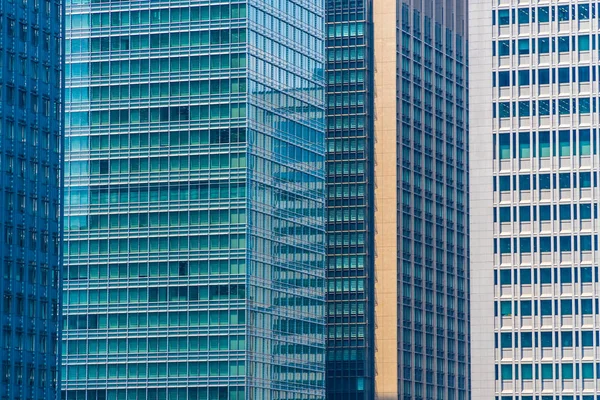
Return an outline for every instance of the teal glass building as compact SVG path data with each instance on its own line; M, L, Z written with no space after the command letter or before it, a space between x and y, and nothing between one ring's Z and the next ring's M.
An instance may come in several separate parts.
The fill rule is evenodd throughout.
M18 0L0 2L0 96L2 103L0 110L0 238L0 322L0 399L55 400L59 394L59 318L60 264L60 243L62 160L62 68L63 3L55 0L25 1Z
M324 256L324 156L325 150L323 56L324 13L321 1L266 0L245 2L135 1L120 2L74 1L67 5L65 258L63 360L63 399L322 399L324 395Z
M372 35L371 0L328 0L326 4L327 92L327 306L327 345L326 360L327 400L366 400L374 398L374 226L373 176L374 168L373 139L373 104Z

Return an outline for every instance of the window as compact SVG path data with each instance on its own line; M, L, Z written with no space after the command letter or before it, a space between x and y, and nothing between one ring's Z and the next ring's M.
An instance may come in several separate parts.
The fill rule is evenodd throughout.
M503 25L509 25L510 23L510 10L499 10L498 13L498 24L502 26Z
M562 378L565 379L573 379L573 364L565 364L563 363L561 367Z
M563 5L565 6L559 6L557 7L558 19L560 21L567 21L570 19L569 16L569 6L567 5Z
M538 103L538 112L540 116L545 116L550 115L550 101L548 100L539 100Z
M590 16L589 11L589 4L578 4L578 19L581 20L588 20Z
M506 56L510 55L510 41L508 40L502 40L498 41L498 52L499 56Z
M529 54L530 50L530 46L529 39L519 39L518 42L518 54Z
M521 86L525 86L530 84L530 71L528 70L519 70L518 73L518 84Z
M549 84L549 78L550 74L549 73L549 69L539 69L538 72L538 83L541 85L545 84Z
M538 21L541 23L548 23L549 21L549 7L538 7Z
M550 51L550 39L548 38L538 38L538 52L541 54L548 54Z
M570 37L568 36L560 36L562 37L558 37L558 51L561 52L568 52L570 49L570 45L569 47L570 41Z
M590 40L589 35L583 35L578 37L578 50L581 51L589 51L590 49Z
M506 87L510 86L510 72L508 71L502 71L498 73L498 86L501 87Z
M521 24L525 24L529 23L529 9L527 8L519 8L518 11L518 23Z

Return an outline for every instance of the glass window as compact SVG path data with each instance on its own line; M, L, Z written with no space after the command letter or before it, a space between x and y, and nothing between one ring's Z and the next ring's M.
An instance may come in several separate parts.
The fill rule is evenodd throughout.
M518 84L521 86L529 85L530 83L530 71L528 70L519 70L518 73Z
M509 285L512 283L511 280L511 274L512 276L511 270L500 270L500 284L503 285Z
M522 268L519 270L520 280L520 284L531 284L532 282L532 269L528 268Z
M571 187L571 174L569 173L560 173L559 176L559 187L567 189Z
M579 175L579 186L582 188L587 188L591 187L591 173L589 172L580 172Z
M590 363L582 363L582 378L585 379L594 379L594 365L596 364Z
M512 333L501 333L501 348L511 348L513 347L512 342Z
M499 105L499 117L502 118L509 118L510 116L510 102L500 102Z
M533 379L533 375L532 371L533 369L531 364L521 364L521 379L525 380L529 380Z
M573 379L573 364L565 364L563 363L561 367L562 377L564 379Z
M520 206L519 209L519 220L522 221L531 221L531 208L528 204L527 206Z
M550 69L538 69L538 82L540 85L549 84L550 75L549 70Z
M563 68L558 68L558 82L561 83L569 83L570 81L570 74L569 76L570 67L565 67Z
M540 283L545 284L551 284L552 282L552 268L541 268L539 269L540 273Z
M532 332L521 332L521 337L520 344L521 342L521 347L526 348L531 348L533 344L532 336Z
M513 371L512 364L504 364L502 365L501 366L501 376L502 380L508 380L512 379L513 375Z
M541 367L541 375L542 379L553 379L553 364L542 364Z
M530 300L523 300L519 303L521 303L520 311L522 316L531 316L532 314L532 301Z
M558 19L560 21L567 21L570 19L569 16L569 6L567 5L563 5L565 6L559 6L557 7Z
M528 39L519 39L518 42L518 54L529 54L530 50L530 43L529 45L530 40Z
M529 175L519 175L519 190L523 191L524 190L530 190L531 188L531 176Z
M589 114L591 110L590 107L590 99L588 98L579 98L578 101L578 112L581 114Z
M577 7L578 12L578 16L579 20L588 20L590 16L589 11L589 4L578 4Z
M541 332L540 335L541 348L546 348L553 347L552 338L553 333L551 332Z
M550 115L550 101L548 100L539 100L538 103L538 111L540 116L543 116Z
M512 302L510 301L501 301L500 304L501 316L511 316L512 314Z
M549 22L549 7L538 7L538 21L541 23L545 23Z
M518 23L521 24L525 24L529 23L529 9L527 8L519 8L518 11Z
M499 56L506 56L510 55L510 41L508 40L502 40L498 41L498 52Z
M590 40L589 35L582 35L578 37L578 47L579 51L589 51L590 49Z
M548 54L550 51L550 39L548 38L538 38L538 52L541 54Z
M593 314L593 304L592 299L582 299L581 302L581 311L583 315L589 315Z
M582 331L581 334L582 342L582 346L586 347L590 347L594 346L593 340L594 332L592 331Z
M582 267L580 268L581 274L581 281L584 283L588 283L593 282L593 278L592 267Z
M505 10L499 10L498 13L498 24L501 25L509 25L510 23L510 10L503 9Z
M570 37L568 36L560 36L562 37L558 37L558 51L561 52L568 52L570 49Z
M573 309L572 300L570 299L560 300L561 311L561 315L569 315L573 314Z
M540 309L541 313L540 315L544 316L548 316L553 314L552 309L552 300L541 300L540 303Z
M579 131L579 154L582 155L590 155L590 131L587 129L583 129Z
M498 73L498 86L501 87L506 87L510 86L510 72L508 71L502 71Z
M579 218L582 219L591 219L591 204L580 204L579 208L580 208L579 214Z
M547 190L551 188L551 175L549 174L540 174L538 175L539 181L539 189L543 190Z

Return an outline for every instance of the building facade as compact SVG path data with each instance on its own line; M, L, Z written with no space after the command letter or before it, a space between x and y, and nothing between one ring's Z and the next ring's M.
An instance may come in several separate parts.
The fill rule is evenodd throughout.
M516 399L596 399L599 391L598 280L597 252L598 248L598 143L597 82L598 64L597 43L598 19L595 2L477 2L471 8L471 87L478 89L471 91L471 193L472 274L473 396L477 398Z
M347 1L329 0L326 5L327 19L326 59L327 79L327 276L327 398L331 400L366 400L374 398L374 266L373 163L372 87L373 83L372 64L371 1Z
M391 0L379 0L371 2L328 2L328 170L328 399L466 399L469 395L469 287L468 282L467 57L466 2L406 2Z
M0 215L0 258L2 273L0 288L2 295L1 313L0 397L4 399L54 399L58 397L59 332L60 258L61 189L62 177L62 68L63 6L61 1L5 1L0 4L2 45L0 49L0 91L2 101L0 127L0 206L4 210Z
M75 1L67 5L66 128L66 213L63 399L324 399L325 331L324 159L325 151L324 106L324 4L319 1L182 2L126 1Z

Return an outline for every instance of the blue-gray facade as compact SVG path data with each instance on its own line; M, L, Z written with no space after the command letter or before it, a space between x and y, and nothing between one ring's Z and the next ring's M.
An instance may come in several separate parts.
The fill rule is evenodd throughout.
M62 69L63 7L60 1L45 0L41 1L3 1L0 6L0 72L1 113L0 126L0 236L1 290L0 399L56 399L58 394L59 334L59 297L61 282L60 261L62 112Z

